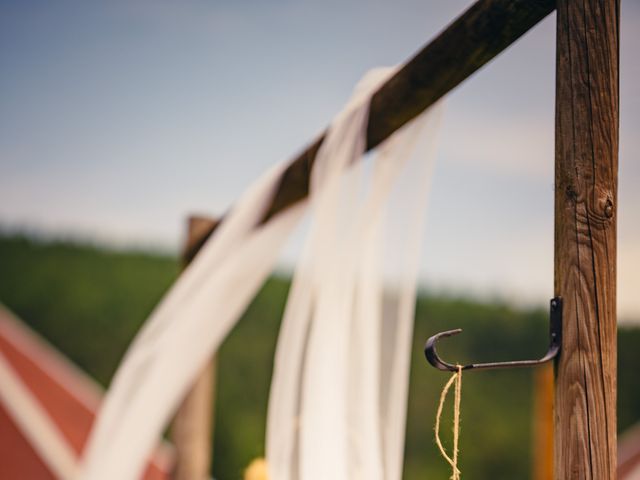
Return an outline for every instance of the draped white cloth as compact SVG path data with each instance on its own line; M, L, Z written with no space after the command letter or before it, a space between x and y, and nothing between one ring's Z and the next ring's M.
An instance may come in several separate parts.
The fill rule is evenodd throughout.
M434 108L395 134L379 148L371 172L360 159L364 153L369 98L363 102L361 93L371 91L393 72L375 69L364 78L348 107L335 119L315 161L330 173L317 169L313 172L311 203L312 222L301 260L296 269L278 341L268 414L267 437L267 462L272 480L397 480L401 479L410 353L419 252L437 128L439 124L439 106ZM402 240L386 244L399 255L390 273L383 263L385 233L389 228ZM420 132L427 141L422 155L412 155ZM399 204L394 205L394 197L401 196ZM395 223L388 213L397 215ZM320 186L319 175L326 181Z
M154 311L132 343L116 373L90 436L79 478L95 480L134 479L140 476L148 456L184 395L210 357L233 326L272 269L280 247L304 211L303 204L289 209L263 225L259 225L260 218L275 190L282 165L264 176L244 196Z
M281 247L311 202L313 206L313 225L302 264L298 267L280 337L269 411L268 456L273 480L294 478L313 479L400 478L417 258L430 162L424 160L416 175L409 175L415 197L405 204L411 216L401 230L406 237L402 249L409 259L409 270L401 269L400 285L390 311L383 297L382 277L376 261L382 237L382 215L391 188L408 163L410 144L415 140L421 121L404 129L383 145L371 178L371 188L359 202L356 184L361 180L348 171L364 153L369 97L388 72L378 72L359 87L351 101L332 123L314 164L310 200L301 202L262 225L258 224L275 191L284 165L273 169L248 190L152 314L128 350L117 372L93 428L77 478L87 480L138 479L149 455L171 415L200 370L222 342L273 267ZM397 319L385 326L387 309Z

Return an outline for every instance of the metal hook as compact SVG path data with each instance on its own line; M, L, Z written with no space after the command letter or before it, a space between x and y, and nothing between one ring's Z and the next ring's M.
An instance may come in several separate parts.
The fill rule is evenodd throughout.
M475 369L491 369L524 367L533 366L544 363L556 357L560 351L562 336L562 297L556 297L550 300L550 343L548 351L543 357L537 360L529 360L501 362L470 364L462 366L462 370ZM439 357L436 351L436 343L441 338L456 335L462 332L462 329L455 329L436 334L427 340L424 351L426 358L431 365L440 370L455 372L458 370L458 366L444 361Z

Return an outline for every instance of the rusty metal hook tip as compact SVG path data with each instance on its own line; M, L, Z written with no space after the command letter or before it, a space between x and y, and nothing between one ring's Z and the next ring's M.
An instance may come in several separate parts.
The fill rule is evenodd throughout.
M550 302L550 330L549 334L550 340L549 348L546 354L541 358L537 360L527 360L470 364L459 366L442 360L438 355L436 349L436 345L439 339L456 335L462 332L461 328L440 332L430 337L426 342L424 351L427 361L434 367L443 371L447 371L456 372L460 366L463 370L472 369L494 369L523 367L539 365L555 358L560 352L562 336L562 297L554 297Z

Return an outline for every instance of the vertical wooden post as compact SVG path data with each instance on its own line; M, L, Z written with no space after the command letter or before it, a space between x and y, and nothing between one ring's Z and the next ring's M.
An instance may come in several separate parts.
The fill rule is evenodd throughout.
M555 393L555 479L560 480L580 479L611 480L616 478L616 252L619 84L619 0L557 0L556 146L555 181L555 293L564 299L563 346L557 366Z
M215 373L215 357L205 368L188 394L177 412L172 425L171 434L176 450L176 464L173 474L174 480L206 480L210 478L213 423L212 416L214 405ZM189 217L188 235L182 257L184 268L188 265L202 246L217 224L216 220L200 217Z

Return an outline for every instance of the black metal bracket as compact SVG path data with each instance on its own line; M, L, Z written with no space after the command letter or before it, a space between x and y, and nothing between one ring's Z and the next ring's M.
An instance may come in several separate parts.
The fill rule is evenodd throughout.
M541 358L537 360L528 360L500 362L469 364L461 366L462 370L476 369L494 369L524 367L535 366L554 359L560 353L562 338L562 297L556 297L550 300L550 344L547 353ZM452 336L461 333L463 329L456 329L442 332L441 332L429 338L426 343L424 352L427 360L431 365L440 370L454 372L458 371L458 365L446 362L439 357L436 351L436 344L440 338Z

